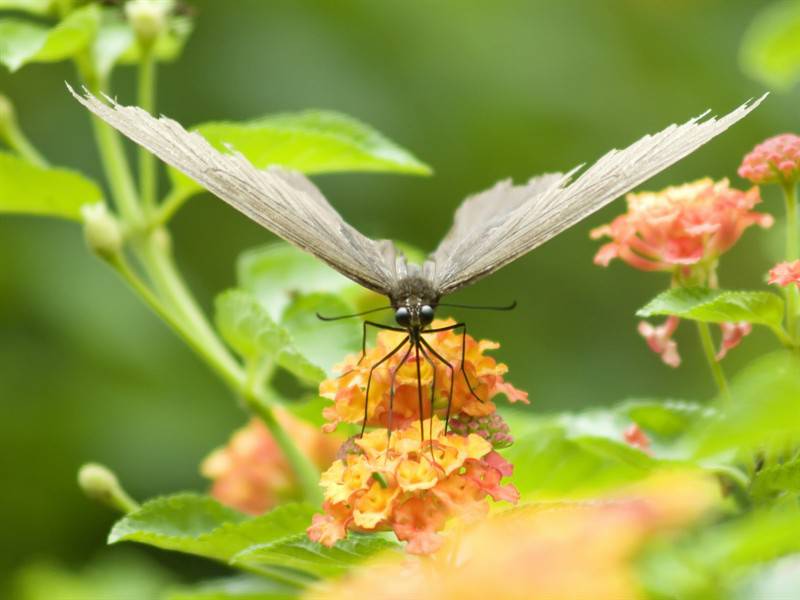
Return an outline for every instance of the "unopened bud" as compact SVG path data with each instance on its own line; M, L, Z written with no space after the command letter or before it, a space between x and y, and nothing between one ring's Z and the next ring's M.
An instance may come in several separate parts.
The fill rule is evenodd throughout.
M78 483L85 494L91 499L97 501L123 513L128 513L138 508L137 503L122 489L115 474L106 467L96 463L87 463L78 470Z
M104 203L97 203L89 205L85 205L81 208L81 212L84 225L84 234L87 244L94 253L105 259L110 259L119 253L123 244L123 235L118 221L109 211Z
M500 449L509 447L513 442L513 438L510 433L508 425L497 412L487 415L475 417L464 414L458 414L450 420L450 430L459 435L466 436L472 433L479 435L491 443L494 449Z
M167 29L167 18L174 5L173 0L130 0L125 5L125 14L138 39L141 44L149 46Z

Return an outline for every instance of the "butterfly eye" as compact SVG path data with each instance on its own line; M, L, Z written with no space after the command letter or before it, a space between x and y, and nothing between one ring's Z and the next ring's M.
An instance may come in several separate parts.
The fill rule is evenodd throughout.
M401 307L396 310L395 315L395 319L398 325L404 327L408 327L410 324L410 313L406 307Z
M423 325L427 325L431 323L434 317L434 310L431 306L427 305L423 305L420 309L420 320Z

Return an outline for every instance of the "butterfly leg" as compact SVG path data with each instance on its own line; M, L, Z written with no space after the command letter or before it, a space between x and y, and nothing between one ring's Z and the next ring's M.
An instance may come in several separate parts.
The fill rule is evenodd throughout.
M395 393L395 387L396 375L398 371L404 364L414 347L414 342L412 341L409 345L408 349L403 356L396 367L391 370L390 385L390 389L389 412L387 422L387 450L391 440L393 413L393 409ZM410 339L407 337L403 344Z
M410 338L407 335L395 348L376 363L370 368L364 402L365 400L364 416L361 431L359 437L363 437L368 417L369 392L370 390L372 377L375 369L385 362L395 354L407 343L408 343ZM392 377L392 382L394 381L394 377ZM392 394L393 392L393 383L392 385ZM390 419L391 417L391 408L390 410Z
M423 347L429 351L449 369L450 373L450 382L447 407L446 413L444 434L447 434L448 430L454 387L455 373L455 369L452 364L448 361L431 346L422 336L420 339ZM431 416L433 413L433 408L431 408Z
M465 353L467 329L467 324L462 322L450 326L439 328L426 330L424 333L432 333L455 330L463 327L461 350L461 364L460 369L471 395L480 402L484 404L485 400L481 399L474 390L468 377L465 368Z
M430 391L430 400L429 443L432 463L438 466L434 453L433 427L434 404L436 389L436 366L433 360L426 350L427 345L420 336L421 343L419 349L426 361L430 366L432 370L432 379ZM451 389L452 387L452 368L449 364L451 371ZM449 400L448 402L448 413L449 411ZM446 435L446 426L445 433ZM452 397L452 389L451 394Z
M370 326L380 329L402 332L407 331L404 329L385 325L370 321L363 321L362 344L362 349L360 357L355 366L360 366L366 355L367 327ZM356 367L354 367L339 375L336 379L340 379L343 377L354 371Z

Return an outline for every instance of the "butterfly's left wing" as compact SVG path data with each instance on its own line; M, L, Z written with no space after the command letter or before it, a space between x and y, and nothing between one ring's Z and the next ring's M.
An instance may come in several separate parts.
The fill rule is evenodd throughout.
M311 181L300 173L277 167L262 170L257 168L238 152L223 153L216 150L199 133L186 131L179 123L165 117L155 118L141 108L103 102L89 93L79 95L69 88L73 95L93 113L137 143L199 183L211 192L270 231L322 260L341 273L369 289L389 296L398 279L396 271L399 253L391 242L371 240L346 223Z
M570 184L570 174L563 176L549 175L534 179L525 186L502 184L466 200L457 212L453 228L429 259L429 266L437 293L442 295L451 293L493 272L552 238L692 152L738 121L760 104L762 98L743 105L720 119L711 118L702 122L700 116L680 126L673 125L654 135L647 135L623 150L611 150Z

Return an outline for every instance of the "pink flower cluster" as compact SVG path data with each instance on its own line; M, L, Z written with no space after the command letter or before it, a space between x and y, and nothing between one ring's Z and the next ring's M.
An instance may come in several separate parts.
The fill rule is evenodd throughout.
M800 260L796 260L792 262L784 262L780 263L771 269L769 273L769 283L779 285L785 287L793 283L800 287Z
M772 137L759 144L749 153L745 156L741 165L738 170L739 175L755 184L760 185L774 183L791 183L797 180L800 175L800 138L796 135L787 133Z

